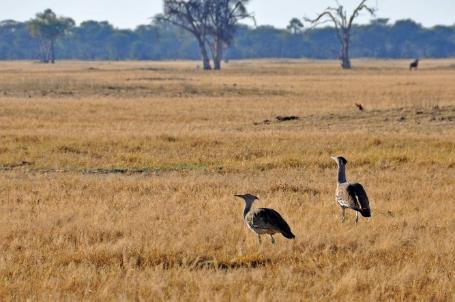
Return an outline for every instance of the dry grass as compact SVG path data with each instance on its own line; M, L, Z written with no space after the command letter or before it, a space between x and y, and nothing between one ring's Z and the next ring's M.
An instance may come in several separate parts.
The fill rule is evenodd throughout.
M51 66L22 62L0 62L0 300L112 300L291 301L300 300L331 301L382 300L455 301L455 84L455 61L424 61L419 72L409 72L405 61L357 61L353 72L340 71L336 62L286 61L232 62L222 73L198 71L192 62L159 63L141 62L116 63L66 62ZM234 198L233 193L256 193L262 200L256 205L275 208L287 219L297 237L293 242L278 237L275 246L266 241L260 246L241 221L242 202ZM340 153L349 159L348 178L362 181L370 196L374 216L355 227L352 212L343 226L338 219L339 210L334 200L336 166L328 156ZM299 115L299 120L280 123L274 120L277 115ZM361 103L367 110L359 112L353 103Z

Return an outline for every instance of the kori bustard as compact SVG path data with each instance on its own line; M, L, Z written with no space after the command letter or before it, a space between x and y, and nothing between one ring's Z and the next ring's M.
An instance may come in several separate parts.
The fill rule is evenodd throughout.
M348 208L356 211L356 218L355 222L358 223L359 215L358 217L359 212L363 217L371 217L371 212L367 195L363 187L360 183L352 182L347 182L345 169L347 161L344 157L340 156L330 157L337 162L338 166L338 179L336 191L336 202L340 205L341 209L341 219L343 223L345 219L345 209Z
M233 195L241 198L245 200L245 206L243 214L245 222L249 229L256 233L258 236L259 243L261 243L261 235L269 234L273 243L275 243L273 236L276 233L281 233L285 237L289 239L296 238L295 237L286 221L282 217L279 213L272 209L264 208L252 209L253 202L258 199L256 196L249 194L242 195Z

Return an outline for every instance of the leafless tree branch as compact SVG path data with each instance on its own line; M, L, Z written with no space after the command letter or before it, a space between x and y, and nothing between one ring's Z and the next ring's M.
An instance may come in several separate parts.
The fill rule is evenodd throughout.
M351 68L349 56L349 50L351 33L351 29L355 19L357 18L361 11L365 10L374 16L376 10L366 5L367 0L362 0L349 17L344 7L340 4L338 0L334 0L338 7L328 7L314 19L304 18L305 21L310 22L314 27L321 24L328 20L332 22L335 28L336 34L341 46L341 54L342 64L343 68Z

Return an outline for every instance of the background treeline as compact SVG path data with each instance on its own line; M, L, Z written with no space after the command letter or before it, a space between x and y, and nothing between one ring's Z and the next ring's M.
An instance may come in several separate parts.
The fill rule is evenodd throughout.
M200 59L200 54L197 43L191 35L172 25L164 23L157 23L139 26L134 30L117 29L107 22L87 21L73 28L70 34L58 39L55 46L58 57L64 59L99 60L155 60L178 59ZM354 26L353 31L351 53L353 57L392 58L429 57L438 58L455 57L455 26L438 26L431 28L425 28L411 20L402 20L390 25L387 19L375 19L370 24ZM333 28L328 27L303 30L279 29L269 26L250 27L245 25L240 25L237 30L233 44L225 53L225 59L270 58L301 58L334 59L339 56L339 49ZM35 59L40 58L40 42L30 35L26 22L0 21L0 60Z

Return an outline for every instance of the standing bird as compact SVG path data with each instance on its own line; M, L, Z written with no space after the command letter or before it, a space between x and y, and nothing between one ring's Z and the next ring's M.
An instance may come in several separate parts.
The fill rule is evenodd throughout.
M360 110L358 111L363 111L364 110L364 106L363 108L362 104L355 103L355 106Z
M295 238L295 237L286 221L282 217L279 213L272 209L264 208L252 209L253 202L258 199L256 196L249 194L243 195L233 195L237 197L243 198L245 202L245 206L243 214L245 222L250 229L255 232L258 236L259 243L261 243L261 235L265 234L269 234L273 243L275 243L273 236L276 233L281 233L285 237L289 239Z
M371 217L371 212L367 195L362 185L358 183L351 183L346 181L345 166L347 161L344 157L339 156L335 157L330 157L337 162L338 166L338 180L336 192L336 201L340 206L342 211L341 216L342 223L345 219L345 209L348 208L352 209L356 211L356 218L355 222L358 223L359 218L358 213L360 212L363 217Z

